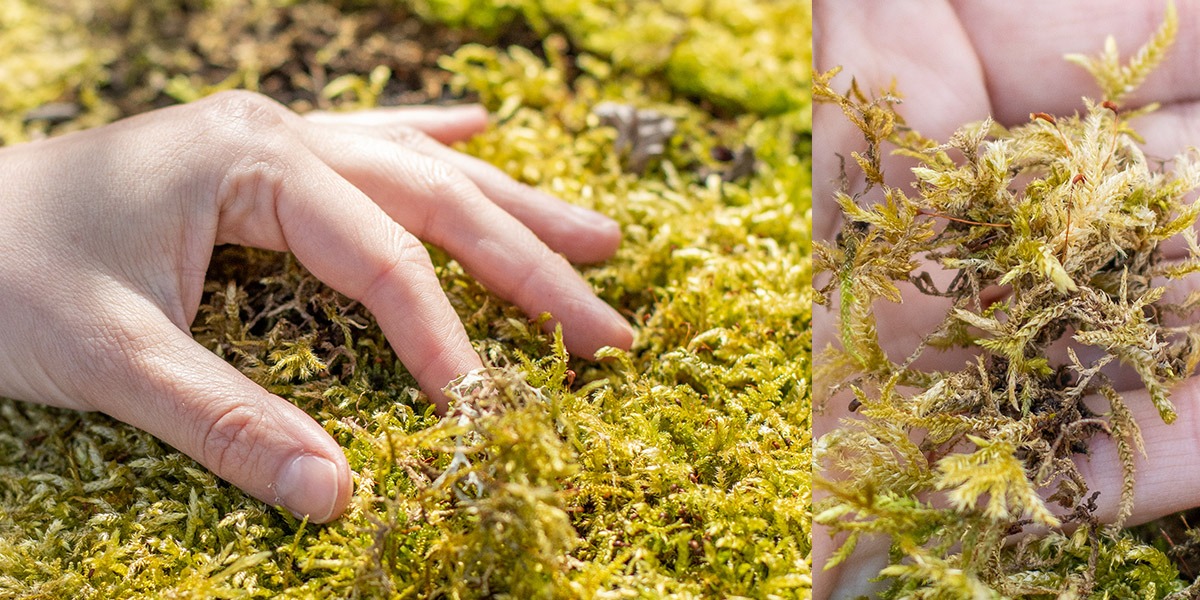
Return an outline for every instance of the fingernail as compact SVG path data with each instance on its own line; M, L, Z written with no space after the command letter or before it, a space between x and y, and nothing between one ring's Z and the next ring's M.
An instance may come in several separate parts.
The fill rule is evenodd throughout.
M588 227L599 230L619 230L619 224L614 220L598 212L574 205L570 205L570 210L572 215L577 222Z
M338 496L338 475L336 467L331 461L314 455L304 454L295 458L283 468L279 476L277 486L277 501L299 518L307 515L312 522L325 522L332 516Z

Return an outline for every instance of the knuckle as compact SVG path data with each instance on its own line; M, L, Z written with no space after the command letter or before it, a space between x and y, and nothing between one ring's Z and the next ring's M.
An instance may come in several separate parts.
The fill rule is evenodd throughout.
M396 125L385 130L385 134L390 141L399 145L414 149L419 148L431 142L432 138L420 131L407 125Z
M513 301L519 305L528 309L539 310L546 305L543 296L548 288L542 265L539 265L525 271L515 283L513 289Z
M433 264L427 249L421 241L409 231L399 230L395 233L391 246L396 257L392 269L408 269L426 273L431 277L435 277Z
M446 199L455 198L464 199L472 197L478 192L474 184L467 176L457 169L444 161L428 158L421 158L415 161L414 167L417 179L424 187L431 198L440 199Z
M188 105L191 109L185 128L191 133L194 146L193 160L200 162L188 171L189 182L203 191L204 198L214 200L218 216L223 219L231 213L244 218L259 209L273 207L295 152L294 135L288 123L290 113L285 107L260 94L243 90L230 90L217 93Z
M205 132L219 137L224 142L240 146L263 139L273 139L278 137L285 127L285 115L287 109L270 99L259 94L242 90L231 90L217 93L196 103L200 110Z
M201 440L201 457L207 466L223 477L229 478L232 472L241 472L251 465L257 454L256 449L255 436L263 417L259 411L244 404L236 403L222 409L214 416L210 417L210 423Z
M393 228L391 246L396 254L401 257L400 262L418 264L424 268L432 269L432 264L427 250L421 241L411 233L401 228Z
M280 125L283 120L282 111L287 110L273 100L260 94L244 90L229 90L214 94L201 101L201 105L213 116L248 125Z
M390 238L385 246L387 250L377 266L359 298L366 304L372 305L382 290L398 279L398 272L413 272L424 273L426 277L436 277L430 256L421 241L409 232L398 227L392 227Z
M430 382L431 374L447 370L446 365L453 365L457 362L461 348L446 344L441 347L434 349L421 361L404 365L409 369L412 376L421 384ZM445 320L444 322L430 324L430 328L433 333L441 335L443 340L455 340L463 327L461 322ZM439 388L446 385L450 381L439 381L432 384Z
M272 151L268 148L261 148L240 157L228 167L217 191L218 205L227 216L238 218L263 207L274 207L281 195L288 170L287 162L281 154Z

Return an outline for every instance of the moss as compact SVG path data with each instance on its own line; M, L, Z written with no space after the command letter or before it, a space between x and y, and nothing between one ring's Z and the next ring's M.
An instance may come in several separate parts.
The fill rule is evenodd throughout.
M0 141L11 144L28 140L44 133L41 127L27 127L26 119L30 111L54 101L69 92L75 92L85 101L90 101L96 86L103 82L104 74L103 64L113 57L107 48L95 48L87 46L88 36L70 16L41 5L23 0L4 0L0 5L0 54L5 57L0 63ZM66 116L75 117L72 110Z
M316 527L250 498L146 434L104 417L0 400L0 597L439 597L444 598L809 597L811 504L809 138L807 103L773 105L768 117L683 85L663 69L643 77L607 54L586 54L586 38L551 36L526 48L463 44L535 39L520 20L471 21L484 31L458 31L414 20L408 8L273 1L245 3L158 0L75 6L76 49L100 67L83 84L77 70L50 71L27 92L76 105L80 114L64 122L14 120L12 143L43 131L54 134L228 87L255 87L299 109L476 96L501 115L494 127L462 147L527 182L615 217L626 231L616 258L582 271L601 296L636 324L635 348L596 363L568 357L557 337L488 292L434 248L437 273L489 370L453 388L459 410L439 419L363 308L323 286L285 254L221 247L214 257L194 333L198 340L259 382L312 414L344 447L357 481L352 506L340 521ZM627 102L674 118L677 131L641 175L627 173L614 146L616 132L591 111L601 101ZM749 172L733 172L722 155L747 146L756 157ZM808 29L808 9L783 9L765 1L761 7ZM688 22L729 24L698 11ZM587 14L609 14L599 1ZM721 118L706 109L726 105Z
M581 50L606 58L617 70L640 75L659 74L680 92L727 110L771 114L802 110L810 105L811 4L802 0L745 3L735 0L713 0L664 3L629 0L503 0L414 0L412 4L421 15L460 27L469 27L492 32L521 18L542 35L558 31Z
M830 562L844 561L860 538L880 534L891 538L889 564L878 574L891 582L885 598L1069 597L1164 598L1187 587L1161 547L1144 543L1120 527L1133 510L1134 456L1144 445L1137 421L1104 366L1122 363L1135 372L1162 420L1176 418L1169 390L1194 371L1200 359L1192 301L1176 304L1164 299L1165 284L1200 269L1193 230L1200 207L1187 198L1200 182L1194 151L1157 166L1143 155L1129 120L1155 106L1134 110L1118 104L1163 58L1175 34L1174 9L1158 33L1124 64L1112 41L1097 58L1070 57L1095 75L1105 95L1074 116L1031 113L1029 122L1006 129L989 121L965 125L944 144L908 129L894 109L897 93L891 89L872 99L855 86L843 95L827 85L836 71L816 76L815 95L838 105L868 140L868 150L852 157L885 200L872 206L842 191L837 198L846 223L835 244L815 247L816 267L833 275L820 300L840 304L841 347L824 349L818 368L818 398L849 390L860 418L848 420L820 440L816 460L829 475L816 483L830 494L817 505L816 521L849 536ZM891 356L881 347L872 310L878 301L900 302L899 282L909 282L922 294L945 298L953 305L910 356ZM1108 436L1115 443L1125 475L1115 525L1100 525L1095 495L1073 461L1096 436ZM914 192L888 185L879 166L885 147L916 159ZM917 359L929 349L967 349L961 370L926 370ZM1169 262L1159 245L1178 234L1188 240L1188 258ZM955 277L940 289L922 265L941 266Z

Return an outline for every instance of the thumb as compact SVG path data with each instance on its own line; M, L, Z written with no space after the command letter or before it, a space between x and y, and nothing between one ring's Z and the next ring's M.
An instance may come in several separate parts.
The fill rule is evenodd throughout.
M113 340L110 350L119 356L100 361L112 371L101 375L110 385L96 386L102 397L92 398L92 405L116 418L148 432L186 454L247 493L271 505L281 505L299 517L308 516L312 522L327 522L339 516L348 504L353 485L349 466L339 445L310 416L286 400L270 394L180 330L159 312L155 317L107 325Z

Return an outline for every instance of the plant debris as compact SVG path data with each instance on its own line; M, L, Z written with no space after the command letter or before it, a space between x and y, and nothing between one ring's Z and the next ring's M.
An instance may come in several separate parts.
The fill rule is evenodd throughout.
M640 174L645 172L651 158L659 156L665 151L667 141L675 131L675 123L670 117L653 110L645 109L639 110L630 105L610 102L604 102L594 107L592 112L599 117L603 124L614 128L618 132L614 145L616 151L625 157L627 171Z

